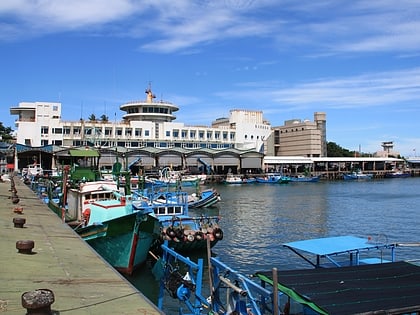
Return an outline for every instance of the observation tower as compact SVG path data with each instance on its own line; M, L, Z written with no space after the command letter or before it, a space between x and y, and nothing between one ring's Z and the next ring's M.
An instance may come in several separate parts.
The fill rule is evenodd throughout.
M145 91L146 95L146 100L140 101L132 101L125 103L120 106L120 110L127 112L121 117L126 121L141 121L164 122L170 122L177 118L173 113L179 110L179 107L169 102L161 100L162 101L155 101L156 96L152 92L150 84L149 86Z

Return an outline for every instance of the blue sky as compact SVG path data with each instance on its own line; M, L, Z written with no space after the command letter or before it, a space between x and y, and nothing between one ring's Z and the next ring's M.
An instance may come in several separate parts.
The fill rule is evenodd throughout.
M156 97L178 104L177 121L192 125L210 125L216 118L227 117L231 109L261 110L274 127L290 119L312 119L315 111L327 113L327 139L348 149L372 152L380 150L382 141L394 141L395 150L407 157L420 154L420 1L356 0L351 1L307 0L155 0L145 1L123 0L74 0L70 1L36 0L1 0L0 5L0 120L6 126L14 127L15 116L11 116L9 109L23 101L60 101L63 105L62 119L77 120L81 117L108 115L110 119L120 119L122 114L118 107L124 102L145 99L144 91L150 81Z

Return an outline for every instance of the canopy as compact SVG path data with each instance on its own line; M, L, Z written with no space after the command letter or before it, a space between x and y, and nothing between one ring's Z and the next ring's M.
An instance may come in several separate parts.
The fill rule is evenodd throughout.
M99 157L100 155L98 151L97 150L87 149L80 150L76 149L70 149L69 151L69 155L73 157Z

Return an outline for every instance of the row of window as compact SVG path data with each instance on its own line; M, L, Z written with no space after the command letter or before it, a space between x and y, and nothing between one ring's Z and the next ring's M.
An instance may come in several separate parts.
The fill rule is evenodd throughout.
M228 143L190 142L157 142L151 141L147 142L129 141L96 141L93 143L89 141L75 140L72 142L72 146L78 147L81 146L92 146L104 148L122 147L131 148L165 148L169 149L174 148L197 149L230 149L235 147L232 143Z
M143 113L150 113L167 114L172 114L172 113L168 108L156 107L143 107L142 110ZM135 108L129 108L127 112L128 114L139 113L139 108L137 107L133 107Z
M177 139L187 139L212 140L210 139L218 140L222 139L225 141L235 141L235 132L221 131L223 132L215 131L180 130L172 130L172 138ZM85 128L85 135L87 136L99 138L105 136L112 137L112 128L105 128L103 133L100 128ZM81 135L82 131L81 127L66 127L62 128L51 128L51 134L77 135ZM125 136L129 137L133 136L133 128L115 128L115 137ZM134 137L150 137L150 131L139 128L134 128ZM49 133L49 126L41 126L41 134L44 135ZM169 129L165 134L166 138L171 138L171 131ZM254 139L252 135L250 139Z

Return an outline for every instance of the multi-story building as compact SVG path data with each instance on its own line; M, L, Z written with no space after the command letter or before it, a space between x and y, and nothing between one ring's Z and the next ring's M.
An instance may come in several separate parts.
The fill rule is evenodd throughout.
M243 150L254 150L260 152L264 149L264 141L271 133L271 125L263 119L261 111L238 110L231 110L229 118L222 118L215 121L211 127L199 126L188 126L183 123L175 122L175 112L179 109L177 105L166 101L156 101L150 87L146 90L147 99L140 101L132 101L121 105L120 109L125 112L120 122L112 122L105 118L87 120L69 121L63 120L61 116L61 103L48 102L20 103L18 107L12 107L9 112L13 115L19 115L16 121L17 131L17 143L34 147L53 145L67 147L90 146L103 148L122 147L129 149L134 149L151 147L165 149L177 148L198 149L222 149L235 148Z
M283 126L272 127L273 131L271 142L270 140L272 151L269 153L275 156L291 156L314 157L327 157L326 125L326 114L322 112L314 112L314 121L296 119L286 120Z

